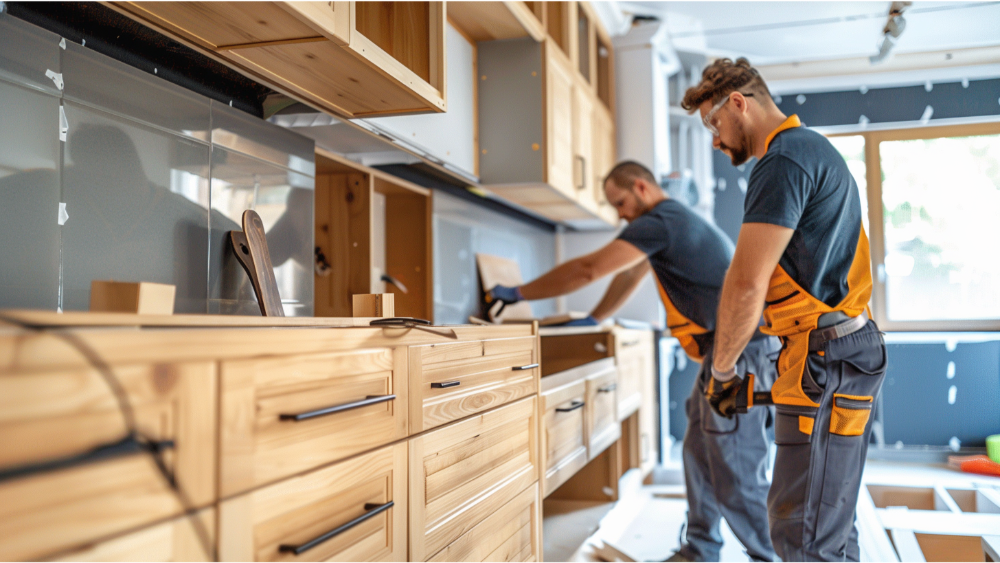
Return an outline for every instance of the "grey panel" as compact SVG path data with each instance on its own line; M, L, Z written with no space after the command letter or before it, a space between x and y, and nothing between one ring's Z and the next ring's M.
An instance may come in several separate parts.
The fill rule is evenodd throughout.
M85 310L89 308L89 293L91 280L147 281L173 284L177 287L175 312L205 312L208 251L208 186L209 146L139 125L68 101L65 107L70 127L63 167L63 196L69 218L63 228L64 310Z
M241 229L242 213L252 208L260 215L264 224L270 254L279 290L287 315L312 315L313 302L314 188L313 178L218 147L213 147L211 199L212 205L209 274L209 313L259 315L260 311L247 275L234 256L228 240L227 231Z
M60 36L16 19L5 13L0 13L0 77L16 83L20 83L58 95L59 91L52 80L46 76L46 70L60 73L59 46Z
M544 150L532 150L532 143L542 145L544 141L542 52L540 45L530 38L478 42L479 75L487 78L479 81L479 103L480 177L483 184L498 184L540 182L544 179Z
M435 322L447 324L466 323L469 316L480 316L480 286L475 261L475 253L493 254L518 261L524 281L529 281L551 269L555 264L555 247L554 234L438 191L434 193L433 234ZM555 300L549 299L531 302L534 315L541 317L555 313Z
M210 140L210 105L209 100L190 91L129 66L74 43L68 43L63 60L65 88L64 92L65 98L101 108L112 113L138 120L207 142Z
M0 197L0 307L21 308L56 309L58 304L59 232L57 221L60 190L60 144L58 136L58 117L59 101L56 97L0 81Z
M282 166L311 177L315 176L315 150L314 141L286 129L256 118L216 102L212 102L212 143L248 155Z

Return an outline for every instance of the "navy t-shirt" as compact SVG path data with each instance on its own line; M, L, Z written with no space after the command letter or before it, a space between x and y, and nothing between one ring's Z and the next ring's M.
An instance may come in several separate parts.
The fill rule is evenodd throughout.
M705 329L714 330L720 291L734 251L733 244L722 231L696 214L683 204L670 198L659 203L648 212L633 221L619 234L618 239L628 242L646 254L661 285L674 305L684 316Z
M861 211L859 190L843 158L825 137L804 127L796 127L779 132L771 142L766 153L752 170L746 194L743 223L768 223L794 229L794 233L779 262L788 275L813 296L833 308L848 294L847 276L855 254L861 226Z

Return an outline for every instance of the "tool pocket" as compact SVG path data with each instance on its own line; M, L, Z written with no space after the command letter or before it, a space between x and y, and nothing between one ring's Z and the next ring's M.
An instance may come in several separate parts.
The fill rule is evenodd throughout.
M834 402L830 422L830 433L843 436L859 436L863 435L872 411L873 401L873 396L856 396L840 394L834 394Z

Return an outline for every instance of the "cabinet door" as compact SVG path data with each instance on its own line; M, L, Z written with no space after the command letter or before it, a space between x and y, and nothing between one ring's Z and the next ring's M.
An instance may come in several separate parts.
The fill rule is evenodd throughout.
M511 404L460 421L410 439L410 545L409 558L413 561L427 560L474 528L538 480L538 461L536 397L531 396Z
M544 44L545 78L546 150L546 182L570 198L576 200L573 169L574 153L573 130L573 73L565 56L551 40L546 40Z
M544 378L541 406L543 428L541 449L544 469L543 496L547 496L578 471L584 467L588 461L585 428L586 391L585 376L576 376L577 369Z
M579 78L573 89L573 100L572 104L573 120L573 134L574 154L573 183L578 201L586 207L596 210L596 202L593 196L594 184L593 172L594 168L593 148L594 108L591 94L585 84Z
M509 502L430 559L430 561L541 561L541 506L537 485L531 485Z
M191 508L210 505L215 500L217 394L215 362L108 366L108 381L94 368L47 372L3 373L0 381L0 560L35 560L171 517ZM158 468L159 462L173 475L182 494L173 492L167 478ZM135 430L143 439L130 441L125 421L134 418ZM162 453L156 454L145 444L158 443Z
M227 496L341 459L405 437L407 433L407 412L406 347L363 349L343 352L223 362L221 369L222 406L220 436L220 484L222 495Z
M588 457L592 460L600 454L620 437L621 428L617 414L617 371L613 364L604 369L587 377L586 385L586 402L585 413L587 425L588 447Z
M652 352L651 333L647 331L622 329L616 327L614 331L615 353L619 374L617 391L619 400L618 407L618 417L623 420L638 410L642 401L643 384L648 376L648 365L652 360Z
M598 214L606 221L613 225L618 223L617 211L607 201L603 186L603 179L616 164L615 147L615 134L613 122L610 112L601 103L595 104L594 115L593 141L594 151L593 157L594 163L593 169L594 181L593 187L594 193L594 198L597 203Z
M221 502L219 506L219 556L221 561L406 561L407 507L407 444L400 442Z

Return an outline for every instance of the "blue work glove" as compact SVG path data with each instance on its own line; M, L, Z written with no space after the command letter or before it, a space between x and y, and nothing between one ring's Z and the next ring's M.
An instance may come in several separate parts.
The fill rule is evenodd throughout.
M588 316L585 318L572 320L562 324L556 325L554 326L569 327L574 327L595 326L601 324L592 316Z
M493 313L494 317L499 316L507 305L516 303L523 300L519 287L512 287L496 285L486 294L486 302L489 309L496 302L501 302L501 306L497 311Z

